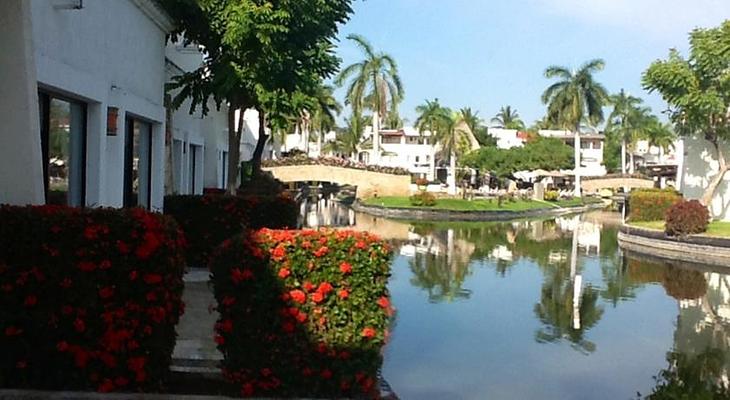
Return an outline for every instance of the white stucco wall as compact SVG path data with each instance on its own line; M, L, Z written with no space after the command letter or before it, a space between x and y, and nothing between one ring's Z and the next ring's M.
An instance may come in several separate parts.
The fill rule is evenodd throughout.
M717 173L719 166L714 146L702 138L696 137L684 139L684 161L681 167L682 169L681 190L686 198L695 199L700 199L709 183ZM728 173L716 192L710 207L715 219L730 220L730 173ZM730 146L726 142L722 147L726 159L730 157Z
M57 5L70 3L51 0L30 0L33 29L33 44L39 88L85 102L88 108L87 129L87 206L122 206L123 200L124 116L129 115L152 123L152 186L151 205L153 209L161 209L164 189L164 128L165 112L163 104L165 76L164 50L166 30L169 23L150 0L85 0L81 9L62 9ZM106 107L117 107L119 111L117 136L106 136Z
M33 204L43 204L44 194L41 143L39 132L38 101L36 83L35 65L32 48L32 33L29 4L24 0L4 0L0 5L0 72L0 135L0 204L5 203L18 205Z

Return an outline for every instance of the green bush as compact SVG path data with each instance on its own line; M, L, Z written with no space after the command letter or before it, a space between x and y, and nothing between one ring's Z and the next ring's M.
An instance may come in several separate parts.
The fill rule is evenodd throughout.
M169 369L171 355L175 342L175 326L183 309L182 296L184 263L184 237L171 218L137 209L77 209L60 206L22 207L1 206L0 211L0 346L0 387L18 387L52 389L92 389L101 391L157 389Z
M552 190L550 191L546 191L544 194L544 200L546 201L557 202L559 199L559 192L557 191Z
M288 195L270 196L244 195L240 196L214 195L174 195L165 197L164 204L164 212L176 220L185 234L189 244L186 250L186 258L189 265L203 266L207 265L209 255L221 242L243 231L246 227L254 229L265 227L274 228L295 227L298 215L298 206Z
M670 207L666 214L665 229L667 234L673 236L679 236L693 234L697 234L706 232L710 221L710 216L708 208L695 199L688 201L682 201L677 203Z
M682 200L681 194L672 189L638 189L631 192L629 196L629 220L634 222L643 221L659 221L664 220L667 210L672 206Z
M388 338L388 329L393 312L388 295L387 284L390 273L390 247L369 234L346 231L282 231L262 230L251 234L240 235L224 242L215 252L211 261L212 278L220 316L216 326L216 341L224 359L222 364L224 377L244 396L351 398L362 394L369 398L377 395L377 373L382 363L381 351Z
M409 197L409 201L412 206L423 207L431 207L435 206L437 202L436 197L431 193L422 191Z

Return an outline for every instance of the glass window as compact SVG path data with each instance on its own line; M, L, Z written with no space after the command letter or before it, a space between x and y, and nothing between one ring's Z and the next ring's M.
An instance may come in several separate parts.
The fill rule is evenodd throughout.
M42 149L44 164L46 203L51 204L67 205L76 207L85 205L86 113L86 104L54 97L49 94L40 92L39 97L39 105Z
M151 200L151 124L132 118L126 118L125 143L124 206L129 207L134 207L138 206L149 209Z

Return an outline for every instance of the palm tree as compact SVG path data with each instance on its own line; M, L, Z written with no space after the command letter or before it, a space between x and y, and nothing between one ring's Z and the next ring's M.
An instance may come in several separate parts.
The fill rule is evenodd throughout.
M500 108L500 111L496 115L491 121L501 127L508 129L524 129L525 125L523 121L520 118L518 113L516 109L512 109L511 106L507 105Z
M577 71L572 71L567 68L559 66L550 66L545 71L545 77L549 79L557 78L558 80L546 89L542 96L542 102L547 105L547 116L550 121L566 130L573 131L574 135L575 170L575 197L581 197L580 172L580 127L585 117L591 124L596 125L604 120L602 108L608 98L607 90L599 83L594 80L593 74L603 69L605 65L604 60L596 59L583 64Z
M335 140L327 143L322 148L323 152L347 155L348 158L352 159L354 154L358 153L358 146L361 142L365 124L366 124L366 118L355 116L357 115L353 115L345 120L346 126L344 129L338 130Z
M371 44L363 36L350 34L347 38L353 41L362 51L365 57L362 61L349 65L335 78L335 84L342 87L348 79L352 78L348 85L346 95L346 103L352 106L354 114L361 115L364 108L372 109L373 149L373 161L376 165L379 160L379 129L381 125L381 120L385 118L389 112L394 112L398 103L402 100L404 93L396 62L392 56L381 52L376 52Z
M634 164L633 159L633 151L636 143L641 135L642 124L645 120L648 109L642 106L643 101L639 98L629 95L622 89L619 93L610 97L610 103L614 106L613 110L609 116L606 128L606 133L617 137L621 142L621 153L622 174L626 174L626 157L627 149L631 151L630 171L633 173Z
M472 133L476 133L480 128L482 124L482 119L478 115L478 111L474 111L469 107L465 107L458 111L462 115L463 120L472 132Z
M653 115L651 120L648 124L645 134L650 146L656 146L659 150L659 157L661 161L663 153L673 148L677 136L671 124L663 124Z
M334 129L336 125L335 118L341 113L342 109L341 105L334 96L334 87L327 85L321 85L318 89L315 96L315 105L311 117L311 128L317 133L318 149L322 154L323 136L327 133Z

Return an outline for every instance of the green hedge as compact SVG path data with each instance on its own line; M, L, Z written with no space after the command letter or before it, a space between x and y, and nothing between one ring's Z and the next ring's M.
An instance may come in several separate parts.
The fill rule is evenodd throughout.
M164 213L174 218L184 232L189 244L185 255L189 266L206 266L210 254L221 242L241 232L246 228L257 229L265 227L272 228L296 227L298 212L297 204L289 197L285 195L273 196L262 196L250 195L232 196L212 194L203 196L197 195L180 195L166 196L164 202Z
M682 195L673 189L638 189L632 191L629 196L629 220L634 222L643 221L664 221L667 210L673 205L682 200Z
M287 396L336 398L363 395L368 397L377 395L377 372L382 363L381 351L388 337L388 329L393 312L386 287L390 271L390 247L369 234L344 231L282 231L262 230L225 241L215 252L210 263L220 318L216 326L216 341L224 357L223 366L224 375L242 396Z
M21 387L59 389L92 389L100 391L156 389L168 371L175 340L175 326L183 309L181 298L183 286L183 236L172 219L140 210L77 209L60 206L23 207L1 206L0 211L0 352L0 387Z

